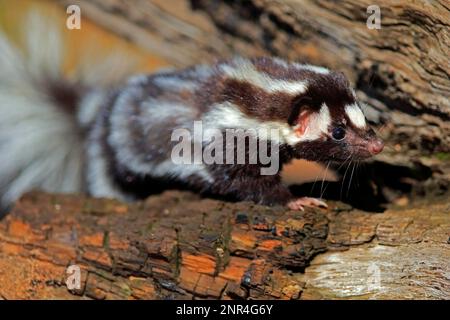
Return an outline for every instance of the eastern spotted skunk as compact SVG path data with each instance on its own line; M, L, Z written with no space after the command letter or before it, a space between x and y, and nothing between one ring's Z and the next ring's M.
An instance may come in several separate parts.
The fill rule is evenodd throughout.
M190 165L174 164L171 158L172 147L171 134L175 128L191 128L194 121L202 120L204 126L218 128L271 128L279 130L281 134L274 143L278 146L281 166L295 158L317 161L344 161L349 158L364 159L383 150L383 143L368 126L354 93L344 75L321 67L287 62L277 58L233 59L208 66L200 65L186 69L132 77L120 85L109 83L108 75L104 75L105 86L100 84L102 66L94 66L70 77L63 77L61 69L63 55L57 30L44 30L40 21L29 29L27 54L23 55L0 33L0 197L2 206L8 206L25 192L35 188L55 192L85 192L98 197L110 197L126 200L143 198L151 193L157 184L181 185L198 192L240 200L251 200L257 203L289 205L292 209L302 209L304 205L325 205L320 201L309 198L294 199L287 187L282 184L280 175L260 175L261 164L202 164Z

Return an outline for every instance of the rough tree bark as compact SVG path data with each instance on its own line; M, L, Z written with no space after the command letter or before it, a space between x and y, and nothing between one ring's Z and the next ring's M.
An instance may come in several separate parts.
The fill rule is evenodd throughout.
M29 194L18 203L12 213L0 225L0 296L6 299L19 298L52 299L134 299L251 298L255 299L368 298L415 298L450 299L450 245L450 207L448 203L420 204L415 209L389 210L382 214L372 214L355 210L338 203L330 203L330 209L314 211L308 209L304 212L288 211L281 207L271 208L244 203L228 203L207 199L200 199L193 194L170 191L133 205L127 205L111 200L82 198L78 196L51 195L39 193ZM81 289L69 291L65 284L67 278L66 266L77 264L81 269Z
M423 298L450 299L450 203L448 197L450 174L450 67L448 62L450 42L450 8L447 1L376 1L381 9L381 30L370 30L366 27L368 0L320 1L281 1L133 0L60 0L61 5L79 4L84 16L163 57L177 67L212 61L238 53L245 56L271 55L323 65L344 71L355 85L360 98L369 104L365 112L387 141L388 149L370 164L372 176L365 176L367 189L397 203L381 214L361 211L340 203L331 203L328 211L295 212L243 203L229 203L199 198L188 193L169 192L133 205L125 205L114 201L34 193L24 197L6 219L0 222L0 298L220 298ZM70 292L64 286L66 266L76 263L82 267L82 289Z

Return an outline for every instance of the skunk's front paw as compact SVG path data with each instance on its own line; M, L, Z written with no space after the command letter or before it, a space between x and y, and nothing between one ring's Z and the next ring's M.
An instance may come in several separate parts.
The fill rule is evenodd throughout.
M293 210L299 210L304 211L304 207L313 207L328 208L327 204L323 201L319 199L308 197L303 197L290 201L287 205L288 207Z

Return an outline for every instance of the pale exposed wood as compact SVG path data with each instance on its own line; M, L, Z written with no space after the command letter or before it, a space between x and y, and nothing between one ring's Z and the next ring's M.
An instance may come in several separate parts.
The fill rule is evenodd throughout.
M450 292L450 243L450 205L444 202L432 204L420 204L408 209L390 209L382 214L370 214L356 211L330 215L328 240L330 251L317 256L298 278L307 284L302 297L307 298L370 299L448 299ZM344 245L348 250L340 250Z

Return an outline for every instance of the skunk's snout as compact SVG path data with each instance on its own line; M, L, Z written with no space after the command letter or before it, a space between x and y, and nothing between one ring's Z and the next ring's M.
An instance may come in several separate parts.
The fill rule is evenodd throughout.
M377 138L376 138L368 143L368 151L373 155L379 154L382 151L384 147L384 143L381 139Z

